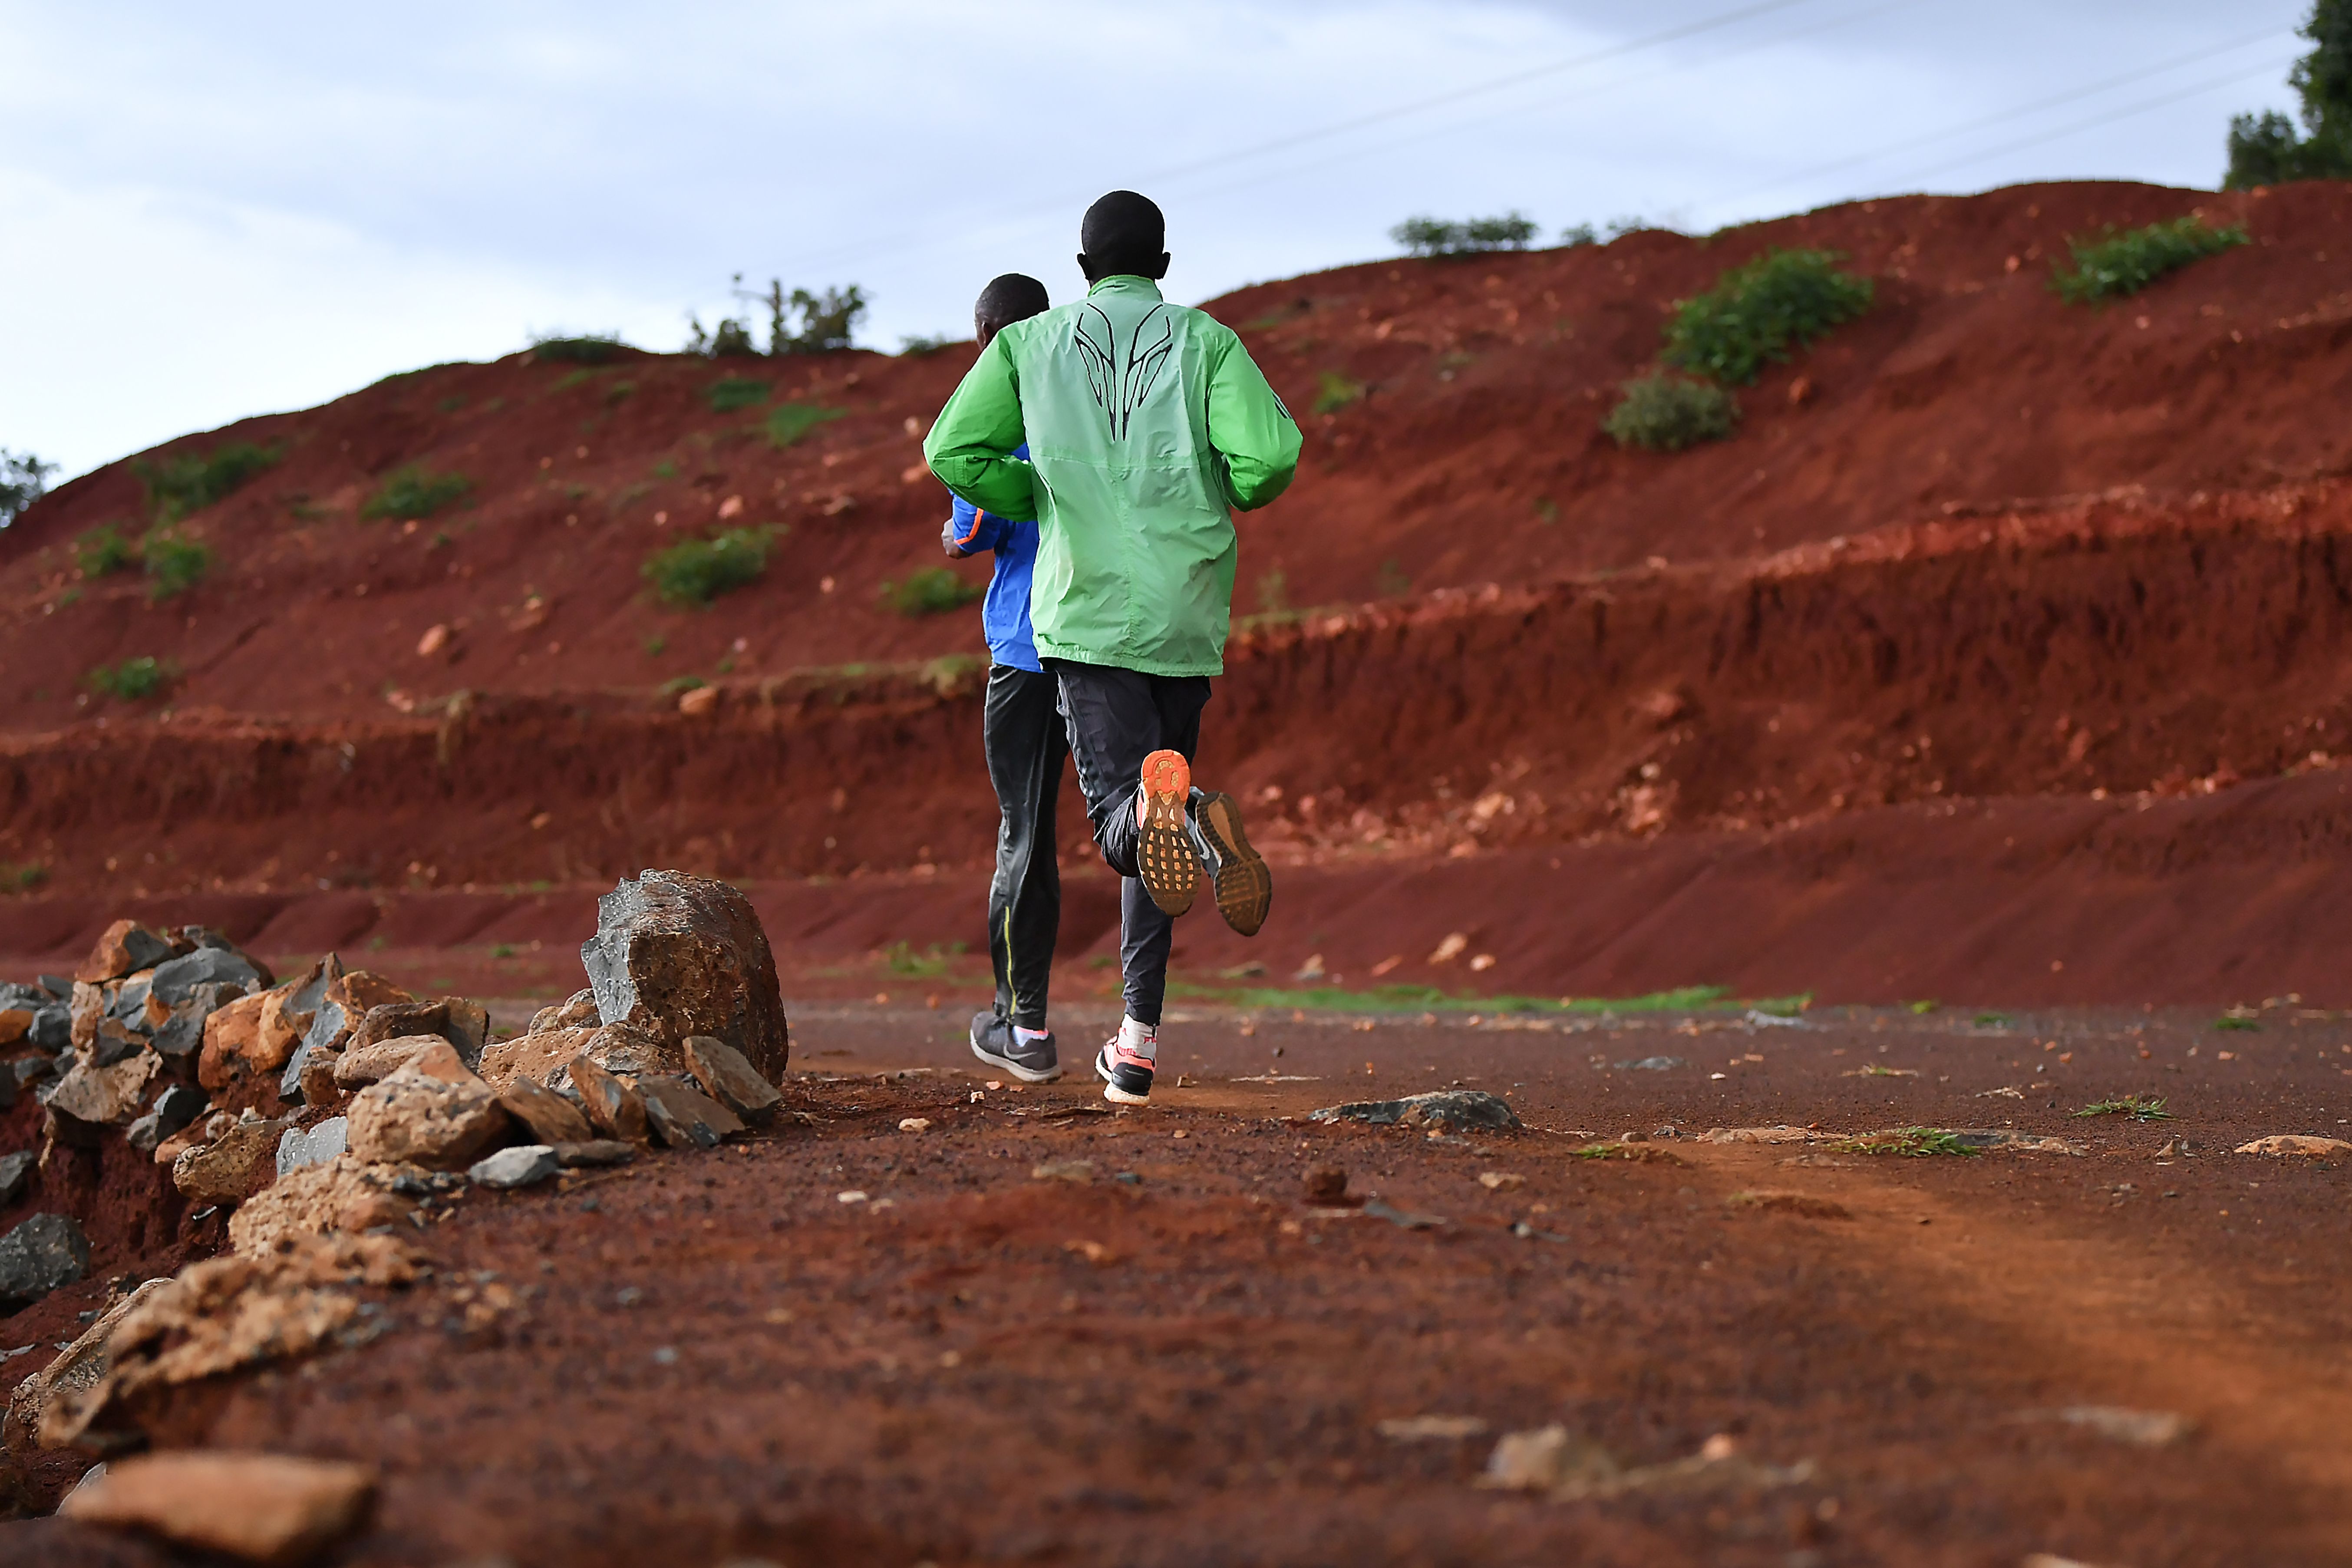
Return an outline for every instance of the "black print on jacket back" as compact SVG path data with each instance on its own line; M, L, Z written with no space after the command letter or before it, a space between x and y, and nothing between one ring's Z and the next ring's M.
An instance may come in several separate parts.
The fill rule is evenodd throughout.
M1144 403L1173 349L1172 320L1164 304L1156 307L1139 322L1122 357L1115 327L1101 309L1089 303L1076 318L1074 342L1085 362L1090 390L1108 418L1112 439L1125 440L1133 412Z

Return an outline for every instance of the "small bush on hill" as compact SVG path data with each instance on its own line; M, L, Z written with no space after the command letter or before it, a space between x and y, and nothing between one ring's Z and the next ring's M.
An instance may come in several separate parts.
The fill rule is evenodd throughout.
M158 526L148 531L138 546L150 581L149 596L153 603L167 600L191 588L205 575L215 557L212 548L198 541L184 536L178 530Z
M1364 384L1337 372L1326 371L1320 374L1318 393L1313 404L1314 411L1318 414L1335 414L1360 401L1365 396L1367 389Z
M706 392L709 407L715 412L724 413L755 405L766 402L771 391L770 384L757 379L730 376L713 384Z
M683 540L652 554L645 563L640 572L664 602L680 605L705 606L719 595L750 584L763 574L773 541L782 531L774 525L725 530L707 540Z
M1837 270L1838 254L1821 250L1773 250L1744 266L1727 271L1708 292L1678 303L1665 329L1665 362L1727 386L1752 384L1766 361L1786 362L1792 348L1803 347L1839 324L1865 311L1875 292L1870 280Z
M1727 437L1733 433L1740 415L1736 399L1726 389L1659 371L1623 383L1622 401L1604 421L1602 428L1622 446L1668 451L1680 450L1702 441Z
M279 460L279 451L243 442L226 444L201 457L190 453L158 463L142 459L133 466L159 521L168 524L219 500Z
M2250 242L2243 227L2213 227L2193 214L2138 229L2120 232L2109 226L2097 239L2068 238L2074 265L2053 264L2053 288L2067 303L2090 304L2134 295L2162 277L2206 257Z
M532 356L535 363L572 363L593 365L607 363L615 358L623 344L618 333L605 334L561 335L535 338L532 342Z
M1564 228L1559 237L1560 245L1567 247L1580 247L1599 244L1599 236L1591 223L1580 223Z
M58 465L44 462L30 453L16 454L0 448L0 527L7 526L46 491L47 476L55 472Z
M945 567L932 566L911 574L904 583L883 582L877 595L898 613L911 619L952 611L983 597L985 589L967 583Z
M779 281L772 281L767 300L771 314L771 354L825 353L851 348L856 322L869 308L859 286L853 284L842 290L828 287L821 295L797 289L783 296ZM787 325L790 316L799 317L797 328Z
M421 464L411 464L393 472L359 510L361 518L408 521L426 519L464 498L473 487L470 479L458 472L436 474Z
M689 315L690 336L686 352L713 358L752 356L759 353L747 321L732 317L720 320L712 331L706 332L697 316Z
M765 423L766 433L772 446L780 449L793 446L821 425L844 416L845 410L788 401L772 411Z
M72 547L77 567L83 578L93 580L126 568L136 557L135 546L123 537L115 526L110 523L87 531L79 537Z
M179 679L179 667L173 661L147 656L125 660L118 666L97 665L85 676L85 683L93 693L120 700L137 701L156 694Z
M1516 211L1502 216L1455 221L1422 216L1411 217L1391 229L1391 237L1412 255L1428 257L1526 248L1538 232L1536 223Z
M923 357L945 349L960 340L952 334L908 334L901 337L900 355L906 357Z

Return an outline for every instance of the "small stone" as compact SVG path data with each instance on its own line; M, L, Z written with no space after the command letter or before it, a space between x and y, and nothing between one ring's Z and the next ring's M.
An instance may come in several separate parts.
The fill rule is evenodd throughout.
M570 1070L572 1084L582 1096L585 1113L593 1129L608 1137L642 1146L652 1140L644 1100L635 1081L614 1074L584 1057L573 1059Z
M412 1163L431 1170L460 1171L471 1165L505 1135L511 1123L493 1091L468 1073L456 1082L430 1074L435 1053L428 1050L386 1079L358 1093L349 1111L351 1152L370 1163Z
M306 1166L326 1163L348 1152L349 1126L348 1117L334 1117L320 1121L309 1128L289 1127L280 1137L276 1152L276 1173L279 1178Z
M97 1487L74 1492L60 1507L60 1514L85 1522L148 1531L183 1547L265 1564L289 1565L309 1562L362 1527L373 1505L376 1484L373 1470L361 1465L258 1454L185 1449L118 1458Z
M1524 1186L1526 1179L1521 1173L1490 1171L1481 1173L1478 1177L1479 1184L1489 1190L1501 1192L1515 1191Z
M554 1148L544 1144L518 1145L498 1151L473 1164L467 1173L475 1184L499 1189L521 1188L548 1179L558 1173L561 1163Z
M929 1131L931 1125L929 1119L919 1117L907 1117L900 1120L898 1124L898 1131L907 1133L921 1133Z
M539 1142L557 1145L587 1142L593 1138L593 1131L585 1115L564 1097L529 1078L516 1078L499 1094L499 1102L515 1121L526 1127Z
M268 985L270 977L253 962L233 949L200 946L193 952L160 963L154 970L152 994L168 1005L176 1005L188 1000L194 986L200 984L233 984L242 986Z
M89 1269L90 1245L80 1226L68 1216L46 1213L32 1215L0 1238L0 1307L13 1311L36 1301L57 1289L81 1279Z
M278 1143L289 1123L264 1120L232 1120L227 1127L206 1142L187 1149L174 1162L171 1173L174 1187L194 1205L235 1205L268 1185L278 1173L276 1156Z
M73 977L78 982L97 984L152 967L170 958L175 951L171 942L131 920L119 920L107 928Z
M37 1151L25 1150L0 1156L0 1208L13 1204L23 1194L37 1164L38 1155Z
M2237 1146L2235 1152L2245 1154L2331 1157L2352 1154L2352 1142L2327 1137L2291 1134L2279 1134L2263 1137Z
M651 1128L672 1148L714 1148L726 1138L744 1132L744 1123L730 1111L682 1079L651 1076L639 1079L638 1087Z
M54 1003L34 1012L25 1040L37 1049L54 1056L68 1048L71 1043L72 1012L68 1003Z
M136 1116L146 1089L162 1064L152 1053L143 1052L103 1067L78 1064L68 1071L47 1098L48 1122L60 1141L91 1146L105 1129L127 1125Z
M2131 1446L2154 1448L2178 1444L2195 1431L2195 1422L2178 1413L2111 1406L2071 1406L2051 1413L2055 1419L2093 1432L2110 1440Z
M748 1121L760 1121L772 1115L782 1098L774 1086L758 1073L740 1052L712 1036L690 1036L682 1042L688 1068L709 1096L726 1105Z
M1339 1166L1320 1166L1307 1172L1303 1182L1304 1194L1309 1202L1325 1205L1336 1204L1344 1199L1347 1192L1348 1177L1346 1171Z
M583 1142L561 1142L551 1145L559 1163L566 1168L611 1166L625 1163L634 1159L636 1152L631 1144L613 1140L590 1140Z
M1555 1425L1535 1429L1509 1433L1499 1438L1477 1483L1486 1489L1549 1490L1575 1480L1601 1479L1617 1473L1617 1463L1597 1445L1571 1435L1564 1426Z
M1507 1102L1497 1096L1480 1090L1444 1090L1386 1101L1355 1102L1314 1110L1308 1119L1318 1121L1353 1121L1377 1125L1393 1124L1444 1131L1516 1131L1523 1126Z
M1095 1179L1097 1168L1091 1161L1080 1159L1068 1159L1042 1162L1033 1167L1032 1179L1042 1181L1060 1181L1088 1184Z
M436 1034L404 1035L362 1045L355 1030L352 1041L335 1059L331 1073L337 1087L354 1090L380 1081L406 1066L431 1047L448 1048L448 1043Z

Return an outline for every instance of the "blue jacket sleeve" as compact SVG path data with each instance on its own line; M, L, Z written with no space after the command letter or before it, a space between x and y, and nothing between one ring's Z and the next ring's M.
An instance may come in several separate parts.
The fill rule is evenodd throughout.
M979 510L960 497L952 498L952 519L953 537L959 552L967 556L996 549L1004 541L1009 525L1004 520Z

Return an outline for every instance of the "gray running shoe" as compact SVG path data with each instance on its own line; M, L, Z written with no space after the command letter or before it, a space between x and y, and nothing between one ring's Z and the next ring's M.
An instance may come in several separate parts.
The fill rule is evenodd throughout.
M1212 881L1217 907L1231 928L1243 936L1254 936L1263 927L1270 909L1273 879L1265 861L1248 843L1244 833L1239 805L1229 795L1193 788L1191 794L1185 826L1196 855Z
M971 1050L977 1058L1026 1083L1048 1083L1062 1076L1055 1037L1049 1030L1042 1039L1023 1041L1010 1019L992 1010L975 1014L971 1027Z

